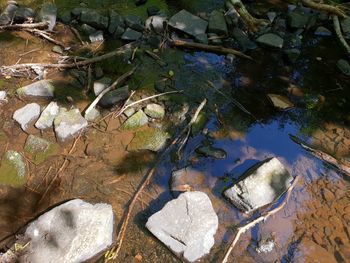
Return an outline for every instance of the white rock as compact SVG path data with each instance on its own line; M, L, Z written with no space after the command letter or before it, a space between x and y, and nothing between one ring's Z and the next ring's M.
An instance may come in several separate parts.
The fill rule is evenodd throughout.
M95 255L105 250L112 244L114 219L112 207L110 205L101 203L93 205L79 199L75 199L54 208L42 215L28 226L24 234L25 238L30 240L29 244L19 262L44 263L54 263L58 262L63 263L74 263L83 262L89 259Z
M210 199L205 193L199 192L187 192L180 195L178 198L167 203L162 210L156 213L149 218L146 227L160 240L172 250L175 254L183 254L184 258L192 263L208 253L214 244L214 236L218 227L218 218L212 206Z
M28 124L32 121L36 120L39 116L40 114L40 106L36 103L31 103L15 111L13 115L13 119L19 123L24 131L28 128Z
M166 27L167 19L166 17L158 15L154 16L152 16L148 18L145 22L145 26L147 30L152 31L153 31L160 34L161 33L163 32L165 27Z
M277 158L270 158L249 169L246 173L242 175L242 179L224 192L224 195L238 208L247 213L251 212L274 201L289 188L293 179L289 172Z
M109 78L105 77L99 80L94 82L94 86L93 87L95 95L97 96L112 83L112 80Z
M39 129L45 129L51 127L52 127L54 119L58 114L59 112L59 107L56 102L51 102L43 111L40 116L38 120L35 124L35 127Z
M54 126L56 135L59 140L64 141L67 139L76 135L83 129L88 125L87 121L83 118L79 110L80 109L73 109L69 111L68 112L65 108L61 108L59 113L55 119L54 120Z
M31 84L18 89L17 88L17 93L20 95L30 96L41 97L53 97L54 95L54 87L51 82L51 80L41 80Z
M93 108L87 113L85 113L84 118L88 121L93 121L100 117L101 115L99 111L100 110L95 109L97 108Z
M6 102L7 100L7 95L6 91L0 91L0 102Z

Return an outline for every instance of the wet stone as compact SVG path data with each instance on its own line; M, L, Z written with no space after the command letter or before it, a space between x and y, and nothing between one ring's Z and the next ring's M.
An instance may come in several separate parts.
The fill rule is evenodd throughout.
M88 125L87 121L82 117L80 112L79 109L73 109L69 111L68 112L65 108L61 108L58 115L57 116L54 120L54 124L55 132L57 137L60 141L64 141L70 138L75 136L83 129Z
M157 119L163 119L165 114L165 110L164 107L158 104L154 104L148 104L144 110L145 114L152 118Z
M56 117L59 111L59 107L56 102L52 102L44 109L39 118L35 124L35 127L39 129L46 129L52 127L54 118Z
M314 33L317 36L331 36L332 34L332 32L328 29L322 26L319 26Z
M185 10L182 10L170 18L169 23L170 26L176 29L188 34L192 36L194 36L205 33L208 25L208 22L192 14Z
M120 27L124 28L124 26L125 26L123 17L119 14L115 12L112 10L110 10L109 15L109 22L108 31L110 34L114 34L116 31L118 27Z
M84 8L81 12L80 19L81 22L89 25L95 28L104 30L108 28L108 17L103 16L101 15L97 12L93 10L85 9Z
M21 126L22 130L24 130L25 131L28 127L29 123L35 120L39 117L40 113L40 106L36 103L31 103L15 111L13 115L13 119L18 122Z
M72 20L72 16L70 11L62 11L64 12L60 13L58 17L61 22L65 24L71 23L69 22Z
M295 49L288 49L284 51L285 56L287 57L289 61L293 63L296 62L296 61L299 57L301 53L299 49L293 48Z
M349 63L345 60L344 59L340 59L339 61L338 59L337 66L338 68L344 75L349 76L350 76L350 67Z
M171 190L174 191L184 192L189 191L198 190L197 188L201 186L205 183L205 176L204 174L189 167L185 167L185 168L179 170L173 171L171 179Z
M209 17L208 32L213 33L215 33L219 35L226 35L228 34L228 30L225 18L223 13L219 11L215 10L210 13Z
M199 34L195 36L195 40L196 42L204 44L208 44L209 42L207 34Z
M208 146L202 146L197 148L196 151L197 153L206 157L211 157L217 159L225 159L226 157L226 153L224 150L217 148L214 147L210 145Z
M343 19L339 22L341 22L341 27L344 34L345 35L349 35L350 33L350 18L348 17L344 19Z
M21 154L15 151L11 150L8 150L4 155L1 161L0 170L0 184L5 185L13 186L14 187L18 187L24 184L26 180L26 166L23 158Z
M299 29L301 28L305 28L309 21L309 15L303 12L300 8L296 8L294 11L289 13L288 16L288 22L290 27L293 28Z
M243 179L236 183L230 188L225 191L224 194L235 206L246 213L249 213L261 207L273 202L289 188L293 179L287 170L277 158L272 158L266 160L251 168L240 177Z
M284 40L279 36L275 34L271 33L268 33L261 36L256 39L257 42L266 46L268 46L274 48L282 48L283 46Z
M125 87L118 88L109 92L106 93L101 99L98 104L100 106L104 108L110 108L117 104L122 102L126 100L129 96L129 90L128 86L123 86Z
M21 96L25 96L42 97L47 97L49 98L54 96L54 92L55 88L52 84L52 80L41 80L36 82L35 82L26 86L17 89L17 94Z
M142 37L142 33L139 32L129 28L127 28L125 32L122 34L121 39L127 41L135 41L141 38Z
M293 103L289 101L289 99L284 96L276 94L269 94L267 95L274 107L280 110L285 110L294 107L294 105Z
M113 235L114 217L111 205L103 203L99 203L94 205L79 199L74 199L56 207L50 210L28 225L24 234L24 239L31 240L20 259L20 262L25 262L38 263L45 262L50 263L59 262L63 263L84 262L107 249L113 243ZM56 245L52 245L53 239Z
M210 199L205 193L199 192L187 192L182 194L176 199L169 202L158 212L152 215L147 221L146 226L150 231L153 234L176 254L181 255L189 262L194 262L210 252L210 250L214 244L214 236L218 227L218 218L212 206Z
M127 130L135 129L140 127L148 123L148 118L146 114L141 110L139 110L139 111L126 120L122 126L122 129Z
M134 138L128 146L128 151L143 150L149 150L155 152L161 150L164 146L168 138L170 137L168 133L160 128L146 127L145 127L137 131L136 132Z
M57 15L57 8L55 4L49 3L44 3L39 13L39 17L41 21L49 23L48 24L48 30L53 30L54 27L56 23Z
M132 14L125 16L125 23L127 26L128 27L136 31L142 32L144 30L144 26L142 25L142 21L140 17Z

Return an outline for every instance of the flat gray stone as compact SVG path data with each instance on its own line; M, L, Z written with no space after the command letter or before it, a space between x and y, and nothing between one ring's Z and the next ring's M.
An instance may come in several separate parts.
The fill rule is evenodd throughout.
M249 213L261 207L269 204L273 202L289 188L293 179L287 170L277 158L270 158L249 169L242 177L243 179L236 183L230 188L225 191L224 194L234 205L245 213Z
M121 39L127 41L135 41L141 38L142 37L142 33L141 33L130 28L127 28L123 34L122 33Z
M290 27L295 29L299 29L304 28L306 27L309 21L310 17L310 15L305 13L304 11L299 8L296 8L296 9L289 13L288 16L288 22Z
M215 33L219 35L228 35L228 30L225 18L223 13L216 10L215 10L210 13L209 18L208 32L213 33Z
M271 33L268 33L263 35L259 37L258 37L256 41L261 44L271 47L276 48L282 48L283 46L284 40L279 36L275 34Z
M21 96L45 97L50 98L54 96L54 92L55 88L54 87L51 80L41 80L36 82L35 82L26 86L17 89L17 94Z
M69 111L68 112L65 108L61 108L58 115L57 116L54 120L54 127L57 138L61 141L64 141L70 138L75 136L83 129L88 125L87 121L83 118L79 110L80 109L73 109Z
M35 124L35 127L42 130L45 129L52 127L54 119L58 115L59 111L59 107L56 102L52 102L44 109L39 118Z
M194 36L205 33L208 25L208 22L192 14L185 10L182 10L170 18L169 23L170 26L181 31L186 33L192 36Z
M49 3L44 3L39 13L39 17L41 21L49 23L48 30L53 30L54 26L55 26L57 17L57 8L55 4Z
M29 224L25 231L24 238L30 241L19 261L23 262L40 263L44 262L49 263L73 263L84 262L99 253L104 251L112 244L113 238L114 217L111 205L102 203L94 205L79 199L74 199L54 208L42 215L33 222Z
M344 34L345 35L346 35L350 34L350 17L346 17L348 18L343 19L340 21L342 30Z
M175 253L184 257L188 262L194 262L210 252L210 250L214 244L214 236L218 227L218 218L212 206L210 199L205 193L196 191L194 192L187 192L182 194L176 199L169 202L158 212L152 215L147 221L146 226L152 234L156 236L161 241Z
M39 117L40 113L40 106L36 103L31 103L15 111L13 115L13 119L19 123L21 127L24 131L28 128L29 123L35 120Z

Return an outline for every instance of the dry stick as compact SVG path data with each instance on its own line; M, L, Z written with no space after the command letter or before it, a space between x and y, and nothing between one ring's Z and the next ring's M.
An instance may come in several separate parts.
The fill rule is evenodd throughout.
M272 215L276 214L278 212L282 209L283 209L291 195L292 191L296 184L299 178L298 175L294 180L294 181L288 190L285 199L279 206L272 210L267 212L265 215L261 215L261 216L257 218L243 226L239 227L237 232L229 248L225 254L225 255L221 263L226 263L233 249L239 240L240 236L246 232L248 230L252 228L257 224L265 220Z
M123 53L128 49L132 47L138 43L136 42L132 42L121 47L116 50L97 57L92 58L81 61L74 63L55 63L57 64L49 63L30 63L20 64L9 66L4 66L0 67L0 69L10 69L14 70L19 69L35 67L52 68L68 69L69 68L81 67L95 63L99 62L112 57L119 55Z
M122 83L130 76L134 73L137 67L134 67L133 69L125 73L121 76L115 81L107 88L100 93L90 105L87 109L86 108L85 114L87 114L94 108L104 95L113 89L118 85L121 83Z
M64 170L65 169L68 162L69 162L68 158L69 159L67 155L66 157L65 155L64 160L61 166L53 178L48 186L40 199L37 204L38 205L43 201L50 189L53 184L60 175ZM79 140L82 134L82 132L80 132L78 136L79 137L76 137L68 153L68 155L71 155L75 148L77 143Z
M320 150L312 148L311 146L307 145L308 144L297 137L293 135L289 134L289 136L291 140L298 144L303 148L312 154L316 157L329 164L336 168L338 171L348 176L350 176L350 167L344 164L343 163L332 156Z
M336 34L340 42L343 46L348 54L350 54L350 47L343 36L340 26L339 19L337 15L333 15L332 17L333 19L333 23Z
M32 23L16 24L0 26L0 31L5 30L16 30L27 29L40 28L42 29L47 28L48 24L47 22L40 22L38 23Z
M26 52L19 55L21 57L29 54L34 52L42 50L40 49L42 48L37 48Z
M342 7L331 5L327 4L317 3L312 0L302 0L301 2L306 6L319 11L322 11L333 14L342 18L346 18L347 16Z
M65 48L65 45L61 42L52 38L49 36L48 36L46 32L41 30L35 29L25 29L23 30L33 34L41 37L49 41L50 42L55 43L53 44L58 45L62 47L63 48Z
M144 189L149 183L155 172L158 165L161 161L162 158L168 153L169 149L179 141L182 136L187 130L189 125L193 125L191 124L196 121L193 117L188 125L181 131L179 135L175 137L168 147L166 147L164 151L160 154L158 159L154 165L152 169L150 169L146 175L144 177L142 181L130 202L126 211L124 215L124 219L122 224L119 230L116 241L117 243L116 247L112 249L114 255L113 255L112 259L116 259L118 255L124 240L125 234L131 214L136 203L140 195ZM199 111L197 110L195 114L198 118ZM203 103L203 101L200 106L200 108Z
M253 60L251 56L246 55L243 53L234 49L227 48L219 46L209 45L197 43L193 43L180 40L171 40L170 38L169 42L172 46L179 47L195 49L203 50L211 52L229 54L237 55L237 56L251 60Z
M71 26L70 28L71 30L77 38L78 38L82 45L86 45L87 43L83 41L78 30Z

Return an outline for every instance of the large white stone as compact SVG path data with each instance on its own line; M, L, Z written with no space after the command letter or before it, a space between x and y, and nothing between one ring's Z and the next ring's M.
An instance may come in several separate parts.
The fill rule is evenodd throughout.
M88 124L87 120L83 118L79 110L80 109L73 109L69 111L68 112L65 108L61 108L59 113L55 119L54 120L54 126L56 135L59 140L64 141L78 134L81 130L85 128Z
M56 102L52 102L44 109L39 118L35 124L35 127L39 129L45 129L51 127L53 124L54 118L58 115L59 111L59 107Z
M53 97L54 95L54 87L51 82L51 80L41 80L39 81L38 81L18 89L17 88L17 93L20 95L30 96L39 97Z
M270 158L249 169L242 177L243 179L238 182L224 192L224 195L238 208L247 213L251 212L274 201L289 188L293 179L289 172L277 158Z
M213 208L209 198L204 192L187 192L180 195L178 198L167 203L162 210L156 213L149 218L146 226L153 234L176 254L182 254L185 259L192 262L197 260L210 252L210 250L214 244L214 236L218 227L218 218Z
M63 263L77 263L86 261L95 255L105 250L112 244L113 238L113 233L114 219L112 207L110 205L101 203L94 205L79 199L74 199L54 208L42 215L28 226L23 237L31 241L25 251L24 255L20 258L20 262L41 263L54 263L58 262Z
M33 121L39 117L40 113L40 106L36 103L31 103L19 109L14 112L13 119L18 122L21 126L22 129L25 130L27 129L30 122Z
M5 102L7 101L7 95L6 91L0 91L0 102L6 101Z

